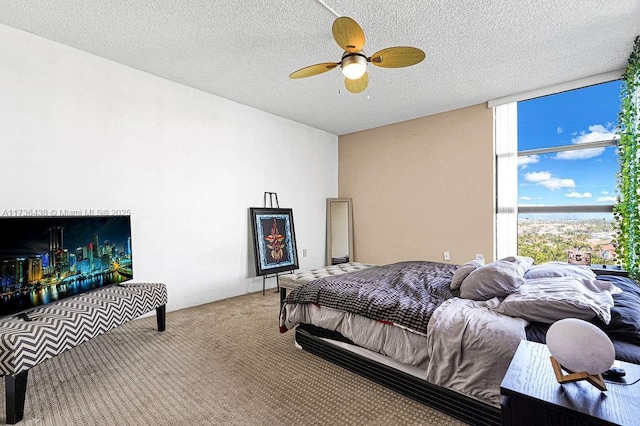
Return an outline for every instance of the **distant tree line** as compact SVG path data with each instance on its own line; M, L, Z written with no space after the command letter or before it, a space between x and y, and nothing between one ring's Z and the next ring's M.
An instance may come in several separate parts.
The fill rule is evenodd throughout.
M567 261L569 249L581 249L591 251L591 264L616 264L615 259L605 259L601 256L602 248L602 244L591 246L588 240L589 235L584 234L564 235L557 235L547 234L541 235L531 232L526 232L518 234L518 255L532 257L536 264L554 261Z

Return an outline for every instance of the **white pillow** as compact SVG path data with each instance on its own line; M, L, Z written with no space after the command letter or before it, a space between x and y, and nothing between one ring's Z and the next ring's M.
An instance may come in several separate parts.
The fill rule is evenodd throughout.
M614 303L612 295L623 291L610 282L570 277L553 277L528 280L513 293L505 298L494 311L510 316L523 318L529 321L535 321L549 324L564 318L576 318L586 320L590 320L597 316L608 325L611 318L610 311Z
M474 259L460 266L453 274L452 280L450 286L450 290L455 290L459 289L464 279L472 272L484 265L484 259Z
M479 268L470 273L463 281L460 287L460 298L476 300L487 300L496 297L504 297L512 293L524 283L524 268L517 262L513 262L505 260L499 260Z
M588 266L582 265L574 265L563 262L551 262L533 266L527 269L524 275L524 278L531 279L557 277L567 276L582 279L596 279L596 275Z

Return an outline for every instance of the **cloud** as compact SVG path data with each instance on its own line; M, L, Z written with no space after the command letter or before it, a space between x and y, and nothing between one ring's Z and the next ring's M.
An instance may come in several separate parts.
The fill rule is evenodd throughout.
M544 171L540 172L530 172L525 174L525 180L528 182L537 183L551 179L552 177L551 173L547 171Z
M522 169L526 169L530 164L534 164L538 163L540 158L539 155L530 155L528 156L522 156L518 157L518 166Z
M568 179L552 178L547 181L540 182L539 184L551 190L555 190L563 188L575 188L576 185L573 179Z
M600 197L596 200L599 202L608 202L615 203L617 200L617 198L613 196L602 196L604 197Z
M556 131L558 135L559 134L562 134L564 131L565 130L561 127L557 127Z
M539 185L551 190L556 190L564 188L575 188L575 183L573 179L567 178L561 178L553 177L551 173L547 171L542 171L540 172L534 172L526 173L524 177L525 181Z
M592 196L592 194L588 192L583 193L579 193L579 192L574 191L566 194L565 195L566 197L573 198L591 198Z
M603 195L607 195L610 193L607 191L601 191L601 193L599 194Z
M522 200L527 201L531 201L532 199L532 197L526 196L520 196L519 198Z
M588 132L583 131L574 135L571 141L573 145L591 142L604 141L619 138L612 123L607 123L606 127L600 124L592 125L588 127ZM575 150L558 152L553 158L560 160L564 160L587 159L596 157L600 155L605 151L606 147L597 147L599 148L594 148L579 150Z

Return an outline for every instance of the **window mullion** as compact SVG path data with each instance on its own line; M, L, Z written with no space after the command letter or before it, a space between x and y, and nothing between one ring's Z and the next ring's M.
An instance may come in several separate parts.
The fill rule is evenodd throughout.
M566 145L555 147L541 148L522 151L519 151L517 155L521 156L538 155L565 151L582 150L603 147L613 146L617 146L618 142L618 139L611 139L609 140L598 141L576 144L570 145Z

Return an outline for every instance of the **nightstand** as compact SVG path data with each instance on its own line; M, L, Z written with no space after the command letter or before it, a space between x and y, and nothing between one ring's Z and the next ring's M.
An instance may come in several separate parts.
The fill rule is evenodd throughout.
M587 425L620 424L625 425L640 424L640 383L633 384L640 379L640 365L623 362L618 363L626 372L626 376L618 382L606 381L608 391L602 392L585 381L569 383L562 385L557 382L549 359L550 355L546 345L522 340L500 387L502 398L501 408L503 425Z
M628 276L628 272L619 266L615 265L591 264L590 269L597 275L607 275L624 276Z

